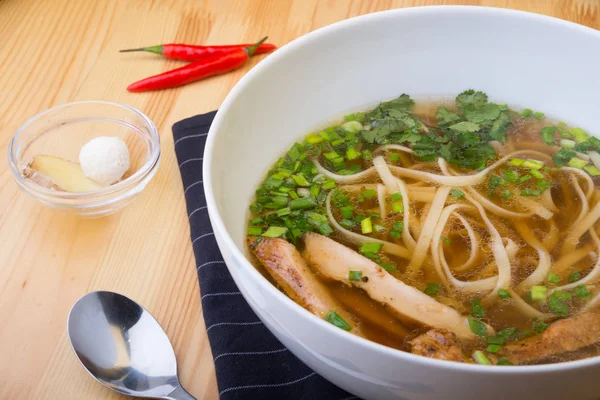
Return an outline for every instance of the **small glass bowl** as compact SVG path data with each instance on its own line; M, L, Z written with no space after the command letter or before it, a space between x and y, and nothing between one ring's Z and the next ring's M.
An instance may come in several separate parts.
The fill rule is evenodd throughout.
M71 211L86 217L98 217L108 215L121 209L128 204L141 192L156 173L160 159L160 139L154 123L145 115L133 107L108 101L80 101L57 106L35 115L17 130L9 145L8 152L9 164L16 182L27 194L46 206ZM57 190L43 186L24 176L24 171L35 155L50 155L77 162L80 149L85 143L98 136L117 136L124 140L130 152L130 167L121 180L114 184L97 190L85 192L69 192Z

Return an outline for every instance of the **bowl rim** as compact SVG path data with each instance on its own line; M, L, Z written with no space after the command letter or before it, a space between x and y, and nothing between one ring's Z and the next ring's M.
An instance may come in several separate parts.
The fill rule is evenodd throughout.
M534 365L490 366L433 359L399 350L365 339L344 331L319 318L293 301L273 285L253 267L247 257L237 246L226 228L217 207L213 189L212 168L215 142L229 109L254 78L262 74L264 69L293 52L298 48L334 31L369 21L393 18L398 15L432 15L449 12L457 12L477 14L483 17L503 16L513 18L521 18L529 21L548 23L567 29L578 30L583 34L592 35L600 41L600 32L592 28L569 21L547 15L513 9L479 6L447 5L433 5L402 8L361 15L328 25L307 33L284 45L253 68L240 79L228 94L219 109L209 130L203 157L204 180L203 184L211 223L216 234L231 252L233 260L238 261L240 266L258 282L261 290L267 290L287 306L293 308L324 329L329 331L333 338L344 340L355 346L359 346L373 352L383 353L398 360L410 361L426 367L468 372L468 373L509 375L514 374L533 374L564 371L583 368L600 366L600 356L592 357L586 359L549 364Z
M31 117L19 127L11 139L8 146L8 155L9 165L14 178L18 184L37 196L47 197L59 200L68 200L93 201L99 197L113 194L125 189L129 189L142 182L159 164L161 150L159 133L153 121L146 115L136 108L122 103L104 100L83 100L63 103L41 111ZM114 184L95 190L83 192L65 192L49 189L36 184L24 178L20 170L16 154L16 142L26 129L37 120L52 112L72 106L87 105L105 105L114 106L128 111L142 118L149 128L150 153L148 159L136 172L125 179ZM98 118L90 118L94 120Z

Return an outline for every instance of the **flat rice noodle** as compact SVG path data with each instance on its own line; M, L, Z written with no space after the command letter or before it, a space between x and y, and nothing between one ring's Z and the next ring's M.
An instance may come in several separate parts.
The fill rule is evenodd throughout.
M406 270L407 275L414 276L420 269L427 255L431 242L433 233L440 216L442 212L448 195L451 189L450 187L440 187L437 191L426 218L425 219L422 230L413 253L412 258Z
M442 175L394 166L389 168L398 175L414 179L437 183L443 185L453 186L457 187L472 186L481 183L491 171L503 164L511 158L523 154L533 154L540 157L547 158L547 155L536 151L526 150L522 150L508 154L478 173L467 175L452 176L449 174ZM439 158L438 163L443 172L445 167L448 168L445 159Z
M596 256L595 259L595 264L591 271L578 281L557 287L555 290L569 290L581 285L592 283L597 280L600 276L600 257ZM594 229L589 229L590 236L598 251L600 252L600 240Z
M434 197L434 193L421 192L417 191L418 192L414 192L410 193L410 200L412 201L419 202L430 203L433 201Z
M488 199L473 188L469 188L465 190L487 210L496 215L502 217L511 219L515 218L519 219L524 218L528 218L532 217L535 213L533 211L525 212L524 213L507 210L497 205L493 202Z
M340 175L335 173L328 170L323 166L316 159L312 159L313 162L319 173L320 173L329 178L334 180L337 183L343 183L347 184L351 183L355 183L374 175L376 172L374 167L371 167L363 171L350 175Z
M496 262L498 271L498 278L494 290L482 301L488 305L495 303L498 299L497 292L501 289L508 289L511 282L511 268L510 259L507 251L503 244L503 240L499 233L487 216L483 207L474 198L467 194L465 196L478 210L482 219L486 225L491 239L491 244L490 246Z
M551 267L551 271L559 275L565 275L568 270L574 265L589 255L590 251L594 248L592 244L587 244L566 254L557 260Z
M541 197L540 198L541 204L547 209L554 213L558 213L560 211L553 201L551 189L548 189L543 192Z
M582 170L577 168L567 167L563 167L559 170L563 171L567 171L575 174L582 178L586 181L587 185L586 184L585 196L588 201L590 201L592 196L594 192L595 185L592 179L587 173Z
M552 316L541 312L530 305L518 295L515 291L511 289L507 289L510 294L512 298L511 300L514 307L524 315L530 318L536 318L541 320L545 320L553 317Z
M389 193L401 193L404 211L403 214L403 233L402 238L405 245L410 251L415 250L416 242L412 236L409 229L410 223L410 200L406 185L402 180L393 176L387 164L382 156L374 157L373 163L376 170L387 189Z
M558 228L553 219L547 221L549 226L548 232L544 236L542 243L547 251L552 251L555 249L559 239L560 239L560 233Z
M600 155L598 152L594 151L589 151L587 154L589 155L590 159L596 168L600 169Z
M386 204L386 198L385 200L386 192L386 187L383 185L378 184L377 187L378 200L380 212L380 215L381 219L385 219L387 215Z
M481 251L481 247L479 244L480 239L477 233L467 219L458 213L456 213L456 216L464 227L469 237L470 245L470 251L468 260L461 265L453 268L457 272L463 272L468 270L473 267L476 263L480 256Z
M444 284L449 289L455 288L461 291L481 293L480 292L488 291L494 288L497 282L497 277L493 277L475 281L462 281L454 277L449 267L444 254L443 245L440 240L444 229L448 221L454 212L462 221L467 221L456 212L461 209L473 208L473 206L462 204L454 204L444 208L440 216L433 235L431 247L433 260L436 271ZM479 243L476 239L472 239L475 248L479 248Z
M330 223L336 231L337 231L348 240L356 244L363 244L369 242L375 242L383 244L382 251L402 258L409 259L411 258L411 252L404 247L397 244L355 233L342 227L334 218L331 208L331 198L334 191L330 191L326 200L326 209L328 218Z
M589 310L596 307L596 306L600 305L600 291L599 291L594 295L593 295L592 299L585 304L580 311L581 312Z
M517 231L527 244L536 250L538 254L538 264L535 270L517 286L517 292L522 294L529 290L533 286L542 282L547 278L551 265L551 258L550 254L534 234L524 221L513 221L513 225Z
M542 218L548 220L552 218L554 214L549 210L544 207L542 203L536 201L531 199L522 197L515 198L517 202L527 209L528 209ZM547 192L550 190L546 190Z
M587 231L591 229L600 217L600 202L598 202L582 220L576 225L569 229L564 240L562 251L563 256L575 250L577 245L579 242L582 235Z

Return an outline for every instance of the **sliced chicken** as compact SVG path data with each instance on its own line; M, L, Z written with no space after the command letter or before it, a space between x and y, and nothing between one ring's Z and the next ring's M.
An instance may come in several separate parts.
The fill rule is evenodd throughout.
M432 329L427 332L418 336L410 341L411 353L431 358L452 361L464 362L464 357L462 351L455 334L445 329Z
M594 344L600 340L600 306L572 317L554 322L541 334L524 340L520 342L507 345L501 348L498 354L506 358L515 364L521 364L534 362L549 357L585 348Z
M476 339L475 335L470 329L466 318L452 308L438 302L431 297L395 278L374 262L341 244L321 235L309 232L305 237L306 248L304 254L305 259L324 276L365 290L371 298L381 303L401 318L414 320L428 326L445 329L455 333L460 339ZM361 271L363 279L358 280L349 280L349 271ZM488 327L490 335L492 330Z
M314 275L296 248L290 243L285 240L277 238L263 238L259 241L257 237L248 237L248 243L253 253L277 283L290 298L320 318L325 318L329 312L334 311L352 326L351 332L359 336L364 336L354 317L344 310L340 303L333 298L327 289Z

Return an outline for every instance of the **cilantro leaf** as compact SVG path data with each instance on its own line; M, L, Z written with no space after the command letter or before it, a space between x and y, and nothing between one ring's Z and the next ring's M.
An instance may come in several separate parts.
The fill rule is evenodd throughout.
M449 129L459 132L464 133L472 133L476 132L480 130L480 126L479 124L467 121L463 121L450 126Z
M439 106L436 116L436 117L438 121L438 125L442 126L443 125L448 125L459 120L460 120L460 118L458 114L451 112L444 107Z
M561 167L567 164L572 158L576 156L576 152L565 148L561 148L552 158L554 163L557 167Z
M512 121L506 112L502 112L494 122L491 127L489 135L492 140L496 140L502 142L506 142L506 135L509 129L512 124Z
M480 91L475 92L475 91L471 89L463 92L456 97L456 102L459 108L475 107L479 107L484 105L488 102L488 98L486 94Z
M486 121L493 121L499 116L500 112L500 107L496 104L492 103L488 103L481 106L467 108L463 110L465 116L468 120L472 122L479 123Z

